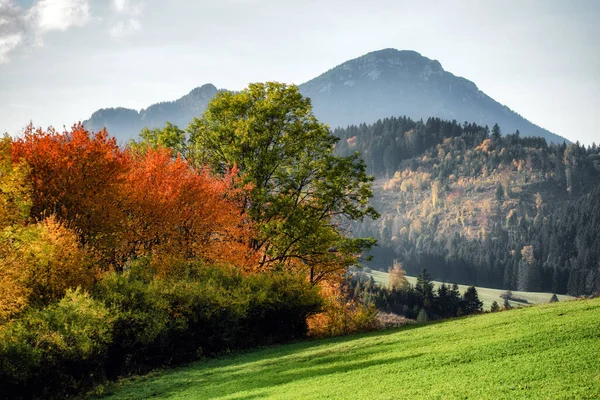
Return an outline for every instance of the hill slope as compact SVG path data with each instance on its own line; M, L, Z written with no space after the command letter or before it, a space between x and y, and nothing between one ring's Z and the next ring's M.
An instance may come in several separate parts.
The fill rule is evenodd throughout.
M251 352L229 358L197 363L187 367L126 382L108 399L170 398L175 399L255 399L260 398L283 399L385 399L408 398L478 399L561 398L595 399L600 397L600 335L596 327L600 324L600 299L552 304L425 325L413 325L393 330L320 341L300 343Z
M460 124L433 118L418 122L405 117L385 119L371 125L352 126L333 131L340 139L336 148L341 155L348 155L358 151L367 164L369 172L375 176L373 205L383 215L378 221L369 221L354 227L357 236L373 236L380 242L371 268L387 270L396 257L410 275L417 275L424 267L438 280L495 288L538 292L567 293L575 296L600 292L600 148L594 146L586 148L577 144L548 145L545 140L512 134L501 136L475 124Z
M315 115L322 121L333 127L372 122L384 117L406 115L414 119L434 117L492 125L497 122L507 132L513 132L519 129L524 136L542 136L550 142L562 143L565 139L533 124L480 91L474 83L445 71L439 62L422 56L417 52L386 49L367 54L356 59L348 61L301 85L300 92L312 99ZM96 111L84 124L89 129L94 131L106 126L110 134L121 140L127 140L136 136L144 126L151 128L161 127L168 121L183 128L195 117L200 116L217 90L213 85L207 84L194 90L178 100L156 104L140 111L122 108L109 108Z
M393 49L385 49L370 53L342 64L300 86L302 94L312 99L316 116L333 127L364 123L372 123L381 118L404 115L416 120L437 117L442 119L473 122L480 125L493 125L497 122L504 131L512 133L519 129L523 136L542 136L549 142L562 143L565 139L528 121L507 107L499 103L478 89L475 83L444 70L440 62L425 57L414 51L401 51Z

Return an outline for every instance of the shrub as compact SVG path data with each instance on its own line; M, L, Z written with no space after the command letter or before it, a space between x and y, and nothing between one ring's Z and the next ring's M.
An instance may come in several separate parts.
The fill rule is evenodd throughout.
M500 307L497 301L494 301L491 306L490 312L495 312L500 311Z
M285 274L260 274L245 276L233 268L196 263L187 267L188 276L177 279L156 279L146 280L148 276L139 271L143 268L138 264L124 274L107 274L98 286L96 293L112 311L115 319L113 336L114 340L109 351L110 369L115 376L135 372L139 373L160 365L172 365L210 355L251 346L275 343L305 336L307 331L306 317L320 309L321 301L318 291L307 283L305 279Z
M312 316L308 319L308 335L312 337L321 337L336 336L376 329L378 325L377 316L377 311L373 304L367 305L348 299L344 296L339 294L335 289L328 287L322 287L325 299L322 312Z
M80 290L69 290L61 301L43 310L31 311L18 320L5 325L0 331L0 392L10 397L59 397L67 393L85 388L103 380L106 349L111 340L112 320L106 307Z
M89 289L95 280L97 272L92 263L91 257L79 243L75 233L60 223L55 218L51 217L37 224L25 227L6 228L0 232L1 243L0 248L0 280L3 290L0 296L0 320L9 318L19 313L29 305L41 307L61 299L68 289L79 287Z
M43 309L31 308L17 319L0 327L0 392L11 397L63 397L105 380L133 373L142 373L158 366L173 365L211 355L252 346L281 342L305 336L307 331L306 318L320 309L321 299L319 292L302 277L281 273L243 276L236 268L195 263L187 266L187 273L175 279L158 279L143 271L147 259L130 265L125 273L106 273L94 287L93 298L81 290L68 290L62 300Z

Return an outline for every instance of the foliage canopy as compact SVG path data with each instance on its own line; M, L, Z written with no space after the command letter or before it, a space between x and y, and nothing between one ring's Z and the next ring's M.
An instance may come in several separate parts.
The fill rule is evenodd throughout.
M311 282L315 283L333 272L342 271L348 266L357 262L358 254L374 245L374 240L363 238L348 238L348 221L361 220L365 217L377 218L378 214L369 204L372 178L366 174L366 167L356 154L341 158L333 153L338 138L331 134L328 127L318 121L312 113L310 100L302 97L297 87L270 82L253 84L239 93L221 92L213 99L202 117L193 120L188 129L190 136L190 158L198 165L209 165L216 173L222 173L237 166L242 174L243 183L252 185L244 201L252 219L257 225L257 233L251 242L253 249L262 254L261 268L274 268L292 266L309 270Z

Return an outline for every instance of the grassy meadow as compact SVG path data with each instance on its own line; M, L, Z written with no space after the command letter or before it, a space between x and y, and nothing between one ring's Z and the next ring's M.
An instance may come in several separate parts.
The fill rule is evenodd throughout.
M158 398L181 399L409 399L600 399L600 299L556 303L421 325L406 326L397 329L317 341L303 342L253 351L219 359L199 362L178 369L155 373L146 377L129 379L104 389L104 398L113 400Z
M527 303L513 301L509 301L512 306L515 307L537 304L544 304L549 302L553 293L536 292L512 291L513 297L527 301ZM501 308L505 300L499 296L507 291L506 290L481 287L476 287L479 298L483 303L484 310L490 310L493 301L497 301ZM388 281L388 273L375 270L373 270L369 273L379 284L386 285ZM559 301L572 300L573 296L557 294ZM418 278L407 276L407 280L414 286ZM467 285L458 285L460 292L464 293L469 286ZM438 281L433 281L435 290L443 283Z

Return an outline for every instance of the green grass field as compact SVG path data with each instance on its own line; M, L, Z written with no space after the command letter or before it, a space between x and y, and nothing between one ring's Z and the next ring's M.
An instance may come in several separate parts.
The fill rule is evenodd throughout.
M195 363L186 367L128 380L108 389L113 394L108 399L145 399L149 398L198 399L406 399L600 399L600 299L557 303L422 325L412 325L397 329L325 340L304 342L258 350L225 358Z
M548 303L553 293L539 292L529 292L513 291L513 296L520 299L524 299L528 301L528 304L514 301L509 301L513 307L524 306L534 304L543 304ZM497 301L500 306L502 307L504 299L499 296L507 290L486 288L484 287L476 287L480 299L484 304L484 310L489 310L493 301ZM388 273L374 270L369 273L375 280L377 282L383 285L386 285L388 281ZM559 301L572 300L574 297L566 295L557 295ZM416 277L407 276L407 280L412 284L416 284ZM468 287L467 285L458 285L461 293L464 293ZM442 283L434 280L435 290Z

